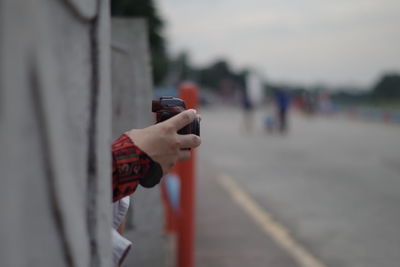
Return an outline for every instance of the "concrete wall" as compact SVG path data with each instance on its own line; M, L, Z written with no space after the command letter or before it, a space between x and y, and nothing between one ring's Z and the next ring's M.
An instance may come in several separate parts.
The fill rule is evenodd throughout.
M0 0L0 165L1 174L0 199L0 266L111 266L110 239L111 207L110 173L111 111L110 78L109 2L104 0L42 0L36 1L14 0Z
M150 55L146 22L142 19L134 19L112 18L112 90L113 112L112 116L113 130L113 137L117 138L120 134L130 129L147 127L155 122L151 113L151 103L153 92L153 87L151 73ZM131 198L131 210L129 214L127 230L125 234L134 244L125 262L126 266L165 266L165 242L163 230L163 213L159 188L146 189L139 186L136 192Z
M110 56L110 29L109 2L104 0L42 0L36 1L14 0L0 0L0 180L2 184L0 188L0 267L15 266L111 266L110 232L111 228L111 168L110 145L112 140L128 129L147 126L152 123L151 112L152 85L150 62L145 21L115 19L113 23L112 62ZM134 244L126 264L134 266L163 266L164 254L162 226L163 217L159 191L140 188L133 198L133 216L134 230L126 232ZM111 96L111 75L113 83Z
M112 64L112 100L113 104L112 125L113 138L117 138L122 133L133 128L141 128L149 126L153 123L153 119L151 111L151 103L153 92L153 88L151 70L151 62L146 21L142 19L112 18L112 40L111 42L112 54L111 58Z

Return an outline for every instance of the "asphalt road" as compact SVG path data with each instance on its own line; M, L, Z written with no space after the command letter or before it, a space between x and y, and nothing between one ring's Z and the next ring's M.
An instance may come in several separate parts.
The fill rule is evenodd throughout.
M202 109L202 146L199 152L200 166L208 171L200 170L201 177L210 172L229 176L258 204L288 230L298 243L327 266L344 267L400 267L400 126L352 120L345 118L306 118L298 115L291 117L289 134L285 136L266 134L263 130L261 123L265 113L261 111L254 115L254 131L246 132L242 126L242 113L238 109ZM200 182L201 189L197 199L200 207L209 200L204 183ZM251 246L252 241L260 243L250 231L246 243ZM214 205L220 210L220 214L224 214L224 205ZM207 233L207 229L200 229L199 238ZM201 215L207 213L207 209L203 208L199 211ZM220 188L216 194L227 194ZM241 229L244 238L248 228ZM260 262L257 266L273 266ZM233 218L229 219L233 225L237 221ZM278 266L286 266L284 260ZM218 249L212 253L218 256ZM237 216L247 216L244 212ZM223 229L224 225L214 225ZM200 243L199 250L204 249ZM266 247L265 254L270 251Z

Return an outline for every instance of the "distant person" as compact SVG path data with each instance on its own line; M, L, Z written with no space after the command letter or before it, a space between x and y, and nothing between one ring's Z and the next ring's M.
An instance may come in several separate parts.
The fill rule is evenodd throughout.
M253 128L253 105L248 95L246 88L243 88L242 93L242 99L241 97L243 112L244 112L243 123L244 130L248 132L251 132Z
M278 122L278 124L279 132L283 134L288 132L288 124L287 120L288 115L287 115L290 103L290 98L288 92L282 89L278 89L277 91L276 89L274 96L276 107Z
M264 122L264 126L267 132L271 134L272 133L275 131L275 120L274 116L270 115L272 114L267 114L265 117Z
M318 112L324 115L328 115L332 114L333 110L333 106L331 101L330 94L327 92L320 92L318 98Z
M277 125L276 114L274 107L274 99L269 99L266 101L266 105L265 114L263 119L263 123L264 129L267 133L271 134L275 132L277 127L275 126Z
M306 115L310 115L310 116L315 114L317 107L317 103L316 98L311 92L307 92L305 93L304 94L304 104L305 102L304 110Z

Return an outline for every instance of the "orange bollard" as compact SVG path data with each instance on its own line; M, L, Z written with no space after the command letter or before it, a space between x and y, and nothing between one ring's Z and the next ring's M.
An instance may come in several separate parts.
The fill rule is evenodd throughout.
M178 262L178 267L194 267L194 245L195 231L194 227L195 217L195 172L196 153L193 149L191 150L192 156L188 161L179 163L177 167L181 183L180 198L180 213L178 227L178 256L177 254ZM197 109L198 105L198 88L192 83L185 82L180 87L179 92L179 96L186 104L187 109Z

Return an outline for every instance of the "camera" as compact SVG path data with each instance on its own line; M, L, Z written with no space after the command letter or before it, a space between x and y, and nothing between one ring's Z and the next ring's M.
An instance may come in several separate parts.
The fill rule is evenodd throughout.
M185 102L181 99L173 97L168 96L164 96L159 99L152 101L152 112L156 113L156 119L157 123L164 121L180 113L186 109ZM196 118L195 120L178 131L178 134L194 134L200 137L200 124L199 119Z

